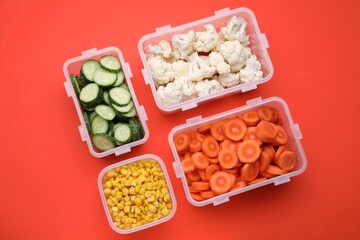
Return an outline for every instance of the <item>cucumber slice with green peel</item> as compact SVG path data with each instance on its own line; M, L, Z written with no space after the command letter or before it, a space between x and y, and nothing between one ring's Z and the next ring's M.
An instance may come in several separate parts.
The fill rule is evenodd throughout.
M102 68L99 68L94 72L93 81L100 86L104 87L108 87L113 85L116 82L117 78L117 74L106 70Z
M94 134L103 134L107 133L108 129L109 129L109 125L108 121L101 117L102 116L96 115L91 122L91 127L93 135Z
M101 68L101 66L99 62L95 60L88 60L83 63L81 68L81 72L86 79L91 82L93 82L93 80L94 74L97 69Z
M105 69L109 71L116 72L116 73L120 71L121 69L121 65L120 61L117 57L109 55L107 55L102 57L101 56L99 63L100 61L100 65Z
M91 123L92 121L93 120L96 115L97 117L97 113L94 111L92 111L89 116L89 119Z
M106 120L111 121L115 118L116 114L113 108L109 107L111 106L103 105L102 104L95 107L95 112L100 116Z
M101 102L102 98L102 91L99 86L95 83L92 83L88 84L82 88L80 93L79 96L80 101L87 107L90 108L94 107Z
M91 132L92 134L92 131L90 121L89 116L87 112L83 112L83 116L86 127L90 134Z
M119 106L115 104L111 104L111 105L114 109L117 114L123 114L128 112L132 109L134 105L132 99L127 105L123 106Z
M78 80L77 80L75 75L74 74L70 74L70 76L69 76L73 87L76 94L77 95L81 94L80 93L80 88L78 84Z
M106 134L96 134L92 136L91 140L95 147L102 151L106 151L115 148L115 143L114 139L110 136Z
M126 113L125 113L121 115L127 118L130 118L135 117L137 112L135 107L132 107L130 111Z
M129 91L129 89L128 85L124 82L125 83L122 83L119 87L123 88Z
M123 88L119 87L115 87L109 90L109 96L110 102L111 102L119 106L123 106L127 105L130 101L132 97L129 91Z
M103 94L103 99L106 104L110 106L111 104L109 98L109 93L105 91Z
M133 141L136 141L142 139L144 136L144 131L140 121L136 118L133 118L129 120L129 124L131 129Z
M109 130L109 135L112 136L113 136L114 132L115 129L123 123L115 123L117 124L113 124Z
M121 124L114 129L114 134L113 132L114 138L115 140L121 143L126 143L130 142L132 138L131 129L129 124L123 123L125 124Z
M117 79L115 83L112 85L115 87L120 86L124 81L125 77L123 71L119 70L121 71L117 74Z

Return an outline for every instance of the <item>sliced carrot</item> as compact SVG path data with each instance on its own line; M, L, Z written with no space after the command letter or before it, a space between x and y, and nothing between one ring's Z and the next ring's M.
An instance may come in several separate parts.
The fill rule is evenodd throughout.
M189 150L188 152L184 153L184 158L190 158L192 154Z
M247 185L245 181L239 180L237 181L236 181L234 185L231 189L231 191L232 191L245 187Z
M254 162L259 158L260 154L260 148L258 144L254 141L250 140L245 140L247 141L243 141L238 148L237 153L239 160L244 163L250 163Z
M237 118L233 118L226 121L223 128L224 135L231 140L235 141L239 141L240 140L244 137L247 127L246 125L241 119Z
M190 186L192 182L188 177L185 173L185 175L186 181L188 186Z
M208 199L216 196L216 195L213 191L209 190L205 191L201 191L200 193L200 196L205 199Z
M220 166L220 170L223 171L227 172L227 173L236 175L239 174L239 168L235 168L235 167L230 169L226 169Z
M212 158L208 157L208 162L211 164L216 164L220 161L218 161L218 157L216 157Z
M259 159L260 171L265 171L268 167L269 166L271 161L270 156L270 155L267 151L263 150L260 155Z
M210 187L209 182L199 181L195 181L191 183L192 188L199 191L204 191L210 189Z
M194 171L195 169L195 167L193 163L192 162L191 158L186 158L182 160L181 163L184 173L188 173Z
M197 131L201 133L206 133L210 132L212 125L213 124L207 123L204 124L199 127L198 127Z
M195 139L195 134L198 132L194 131L189 133L191 140Z
M294 169L297 161L297 157L295 153L292 151L283 151L279 157L277 163L278 166L283 169L288 171Z
M200 141L194 139L192 140L191 141L189 147L190 152L198 152L202 150L202 145Z
M212 176L209 181L211 190L217 195L228 192L230 190L231 186L231 178L230 174L223 171L219 171L212 175Z
M198 132L195 132L194 137L194 139L200 142L202 142L206 137L207 136L203 134Z
M275 150L273 146L270 144L264 144L263 146L263 150L267 151L269 153L270 159L270 163L273 159L275 154Z
M195 200L198 201L202 201L205 199L201 197L200 194L196 193L191 193L191 197Z
M200 152L196 152L191 155L191 160L196 169L206 169L206 168L209 164L207 158L204 153Z
M265 171L260 171L259 173L262 177L269 178L275 177L276 175L269 173Z
M207 179L210 179L213 174L221 170L220 169L220 168L218 164L212 164L208 166L205 170L205 174Z
M273 143L276 137L277 131L276 125L273 123L262 120L261 120L256 127L256 129L255 129L257 137L264 142L271 143Z
M249 181L253 181L258 176L259 170L259 161L257 161L253 163L248 163L244 164L244 165L241 169L241 176L244 180Z
M280 114L278 114L278 118L276 122L275 123L280 126L283 126L283 122L282 118Z
M207 181L208 182L209 181L207 177L206 176L206 175L204 168L203 170L198 170L200 177L202 181Z
M247 112L242 115L242 119L248 127L256 126L257 124L260 120L260 118L257 112L258 111L249 111Z
M194 189L191 185L190 183L190 186L188 186L190 193L198 193L201 192L197 189Z
M257 142L259 146L261 146L263 142L257 137L256 132L256 127L248 127L245 134L243 138L244 142L246 140L252 140Z
M217 157L219 152L219 145L215 138L211 136L207 136L202 143L202 150L205 155L212 158L213 157Z
M186 175L192 183L194 181L199 181L201 178L199 173L198 170L194 169L196 170L186 173Z
M287 171L280 168L280 167L273 165L269 165L269 166L266 171L266 172L276 175L282 175L287 173Z
M191 139L188 133L181 133L175 137L174 140L175 147L178 153L185 153L188 149L190 142Z
M266 180L268 179L264 177L260 178L258 178L252 181L248 182L248 185L252 185Z
M271 113L271 122L276 123L278 120L279 113L278 113L277 109L276 109L272 107L270 107Z
M227 148L220 150L219 153L218 157L220 166L226 169L230 169L235 167L237 165L238 161L238 157L235 151L233 151Z
M238 146L238 142L240 141L233 141L229 139L226 138L225 140L220 143L220 149L228 148L234 151L236 151Z
M268 121L268 122L272 120L272 111L270 107L266 106L260 106L257 110L258 115L261 120Z
M213 124L211 128L211 135L218 141L222 141L226 138L225 137L223 130L224 121L223 120L219 120L221 121L218 121L214 123Z
M275 125L277 129L277 133L274 141L272 144L276 146L283 145L285 145L287 142L287 134L284 128L278 125Z
M279 146L274 155L274 159L273 159L275 164L277 165L278 164L278 160L280 156L283 153L281 152L287 151L291 151L291 148L287 145L281 145L283 146Z
M237 178L238 177L234 174L229 174L231 179L231 188L235 185Z

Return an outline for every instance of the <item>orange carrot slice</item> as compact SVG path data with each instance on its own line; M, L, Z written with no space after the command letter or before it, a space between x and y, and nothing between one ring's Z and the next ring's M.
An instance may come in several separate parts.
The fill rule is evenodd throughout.
M276 175L269 173L265 171L260 171L259 174L260 175L265 178L269 178L267 179L275 177Z
M250 140L245 140L247 141L243 141L238 148L237 153L239 160L244 163L250 163L254 162L259 158L260 154L260 148L258 144L254 141Z
M226 138L225 140L220 143L220 149L228 148L234 151L236 151L238 146L239 141L233 141L231 140Z
M248 181L252 181L255 180L258 175L259 171L259 161L257 161L253 163L248 163L244 164L244 165L241 169L241 176L244 180Z
M217 157L219 152L219 145L215 138L211 136L207 136L202 143L202 150L205 155L212 158L215 157Z
M225 193L229 191L231 187L232 181L231 183L231 178L230 174L223 171L219 171L214 174L213 174L209 182L211 190L217 195Z
M191 155L191 160L196 169L206 169L206 168L209 164L207 158L204 153L200 152L196 152Z
M210 179L213 174L221 170L220 169L220 168L218 164L212 164L208 166L205 170L205 174L207 179Z
M277 163L278 166L283 169L288 171L294 169L297 161L297 157L295 153L292 151L283 151L279 157Z
M212 158L208 157L208 162L211 164L216 164L220 161L218 161L218 157L216 157Z
M277 133L275 139L273 143L273 145L277 146L281 145L285 145L287 142L287 134L284 128L278 125L275 125L277 129Z
M198 201L202 201L205 199L201 197L200 194L196 193L191 193L191 197L195 200Z
M235 182L235 185L231 188L231 192L232 191L245 187L247 185L245 181L239 180Z
M255 129L257 137L264 142L273 143L275 140L277 133L277 129L275 124L273 123L262 120L261 120L256 127L256 129Z
M175 147L178 153L183 153L187 151L190 143L191 138L190 138L189 134L185 133L181 133L175 137L174 140Z
M274 147L270 144L264 144L263 146L263 150L269 153L270 159L270 163L273 159L275 154L275 150Z
M268 121L268 122L272 120L272 113L273 115L271 108L267 106L260 106L257 110L258 115L261 120Z
M281 152L287 151L291 151L291 148L287 145L281 145L283 146L279 146L274 155L274 159L273 159L275 164L277 165L278 164L278 160L280 156L283 153Z
M235 151L233 151L227 148L220 150L219 153L218 157L220 166L226 169L230 169L235 167L237 165L238 161L238 157Z
M208 182L209 181L207 177L206 176L204 168L203 170L198 170L200 177L202 181L207 181Z
M274 123L276 123L278 120L279 113L278 112L275 108L271 107L270 106L271 114L271 119L270 121Z
M271 174L278 175L282 175L287 173L287 170L283 170L283 169L277 166L273 165L269 165L269 166L266 171L267 172Z
M198 152L202 150L202 145L200 141L194 139L192 140L191 141L189 147L190 152Z
M260 120L260 118L257 112L258 111L249 111L247 112L242 115L242 119L248 127L256 126Z
M181 163L184 173L188 173L194 171L195 169L195 167L193 163L192 162L191 158L186 158L182 160Z
M197 131L204 134L205 133L206 133L210 132L212 125L213 124L207 123L204 124L199 127L198 127Z
M259 160L260 170L261 171L265 171L268 167L270 164L271 158L270 160L270 155L267 151L263 150L264 151L261 151Z
M186 175L192 183L194 181L199 181L201 178L199 172L196 170L186 173Z
M202 142L206 137L207 136L201 133L197 132L194 134L194 139L200 142Z
M192 188L199 191L204 191L210 189L210 187L209 182L199 181L195 181L191 183Z
M191 184L188 186L190 193L198 193L201 192L197 189L194 189L191 185Z
M225 137L223 130L224 121L223 120L219 120L221 121L218 121L214 123L213 124L211 128L211 135L218 141L222 141L226 138Z
M239 141L240 140L244 137L247 127L246 125L241 119L237 118L233 118L226 121L223 128L224 135L231 140L235 141Z
M200 192L200 196L205 199L209 199L216 196L216 195L213 191L209 190L204 191Z
M246 140L252 140L257 142L259 146L261 146L263 142L257 137L256 132L256 127L248 127L245 134L243 138L244 142Z
M248 185L251 185L264 181L268 179L264 177L262 178L258 178L252 181L248 182Z

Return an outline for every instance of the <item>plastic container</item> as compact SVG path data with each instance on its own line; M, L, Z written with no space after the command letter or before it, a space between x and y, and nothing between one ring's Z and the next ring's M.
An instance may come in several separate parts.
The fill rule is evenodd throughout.
M82 141L85 141L91 154L96 157L102 157L114 154L117 156L126 153L130 151L132 147L137 146L146 142L149 136L149 132L146 123L148 119L146 112L143 106L139 106L135 93L131 83L130 78L133 76L131 70L129 63L124 61L123 55L119 49L115 47L108 47L103 49L98 50L95 48L87 50L82 52L81 56L70 59L65 62L63 66L63 70L66 80L64 83L64 85L67 95L72 98L78 115L80 120L79 130ZM137 115L143 127L144 131L144 137L137 141L131 142L103 152L97 151L94 147L91 141L90 135L87 129L83 116L83 111L79 100L73 88L69 75L72 74L78 75L80 71L82 65L86 60L93 59L99 60L103 55L112 55L118 57L121 63L125 78L124 82L128 85L132 98L134 105L137 111Z
M177 207L176 200L170 180L165 166L162 160L158 156L150 154L146 154L140 156L116 163L109 166L103 169L100 173L98 179L98 186L100 193L101 198L106 215L109 223L112 229L117 232L122 234L126 234L136 232L147 228L152 227L169 220L174 216ZM159 164L161 168L164 175L164 178L167 184L169 194L171 198L172 208L168 215L155 221L139 226L129 229L121 229L116 226L113 221L111 215L109 208L107 204L103 186L104 181L104 177L107 171L123 166L140 161L145 159L152 159Z
M156 32L143 36L138 43L138 48L144 67L142 70L143 76L146 84L150 85L151 90L156 104L160 111L166 114L182 111L197 107L201 103L220 98L239 92L244 92L256 89L258 85L268 81L273 76L274 70L267 49L269 46L265 34L260 31L257 21L253 12L246 8L239 8L232 10L226 8L215 12L214 16L206 18L196 21L175 27L168 25L162 27L156 28ZM246 28L247 33L250 37L250 46L252 53L256 55L262 66L263 78L257 80L231 87L223 91L206 96L200 97L182 102L178 104L169 106L162 104L157 96L156 87L146 60L146 53L148 53L148 44L154 45L158 44L160 40L166 40L170 42L173 34L180 33L184 33L190 30L199 31L203 31L206 24L213 24L218 32L222 26L225 26L232 15L235 15L244 18L248 24Z
M200 207L209 204L218 205L229 201L230 197L265 185L272 184L276 186L290 181L290 178L299 175L306 169L307 163L306 156L300 141L303 138L298 124L294 123L287 105L285 101L277 97L266 98L268 99L256 98L246 102L246 106L241 107L212 116L203 119L201 115L187 120L187 123L176 127L172 129L169 135L169 143L175 159L173 165L177 179L180 178L187 198L192 205ZM282 118L283 126L287 133L288 137L288 144L297 156L297 163L295 168L286 174L271 178L253 185L250 185L240 189L225 193L203 201L196 201L191 197L184 172L183 172L179 157L176 150L173 140L173 138L182 132L188 132L195 131L200 126L205 123L210 123L225 118L237 116L250 110L254 110L260 106L268 106L276 108Z

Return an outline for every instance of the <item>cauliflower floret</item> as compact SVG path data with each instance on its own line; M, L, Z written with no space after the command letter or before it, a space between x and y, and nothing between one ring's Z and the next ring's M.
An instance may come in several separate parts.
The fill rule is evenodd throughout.
M219 75L218 80L222 86L227 87L231 87L239 84L240 82L240 74L238 73L230 73L223 75Z
M247 25L247 23L242 17L238 17L234 15L231 18L228 22L226 27L222 27L220 30L221 33L224 38L231 41L238 40L243 46L247 46L250 44L249 37L247 34L245 29Z
M240 76L241 82L245 83L254 80L261 79L263 75L263 73L261 70L261 65L259 61L257 59L255 55L251 55L246 61L246 66L245 68L240 70Z
M182 86L183 96L183 100L187 100L196 97L196 93L195 88L196 85L187 77L182 77L173 81Z
M147 62L151 72L151 74L155 82L155 84L159 85L163 85L169 82L173 81L173 75L172 64L165 61L163 57L161 55L149 54L147 57Z
M205 56L199 57L197 52L193 52L189 57L190 64L189 71L189 76L192 81L200 81L205 78L209 78L213 76L216 72L216 68L215 67L211 66L209 58Z
M191 30L188 33L176 34L175 33L172 37L172 44L174 49L176 49L176 51L180 53L180 54L179 58L184 59L186 59L188 55L190 55L194 50L195 31Z
M197 94L199 97L208 95L214 93L218 92L224 89L222 85L216 80L212 79L214 80L207 80L201 81L196 83L195 90Z
M172 63L172 65L173 75L175 80L181 77L188 76L189 72L189 64L187 62L182 60L179 60Z
M232 72L238 72L245 64L246 59L251 55L251 49L247 47L242 46L239 41L227 41L220 45L220 52L223 56L224 58L230 66Z
M219 74L225 74L230 73L231 69L230 70L230 65L226 63L224 58L222 54L214 51L209 54L210 65L214 67L216 67L216 69Z
M209 52L214 48L216 47L219 40L219 37L217 32L214 26L210 24L208 24L203 27L205 27L205 31L203 32L196 32L196 37L194 45L195 50L199 52Z
M161 40L158 45L153 46L151 45L148 46L150 53L162 55L162 57L166 58L170 58L172 55L172 49L169 42L164 40Z
M170 82L164 87L165 86L160 86L157 90L157 94L159 98L161 103L165 105L173 105L181 102L183 98L183 96L182 85L176 82Z

